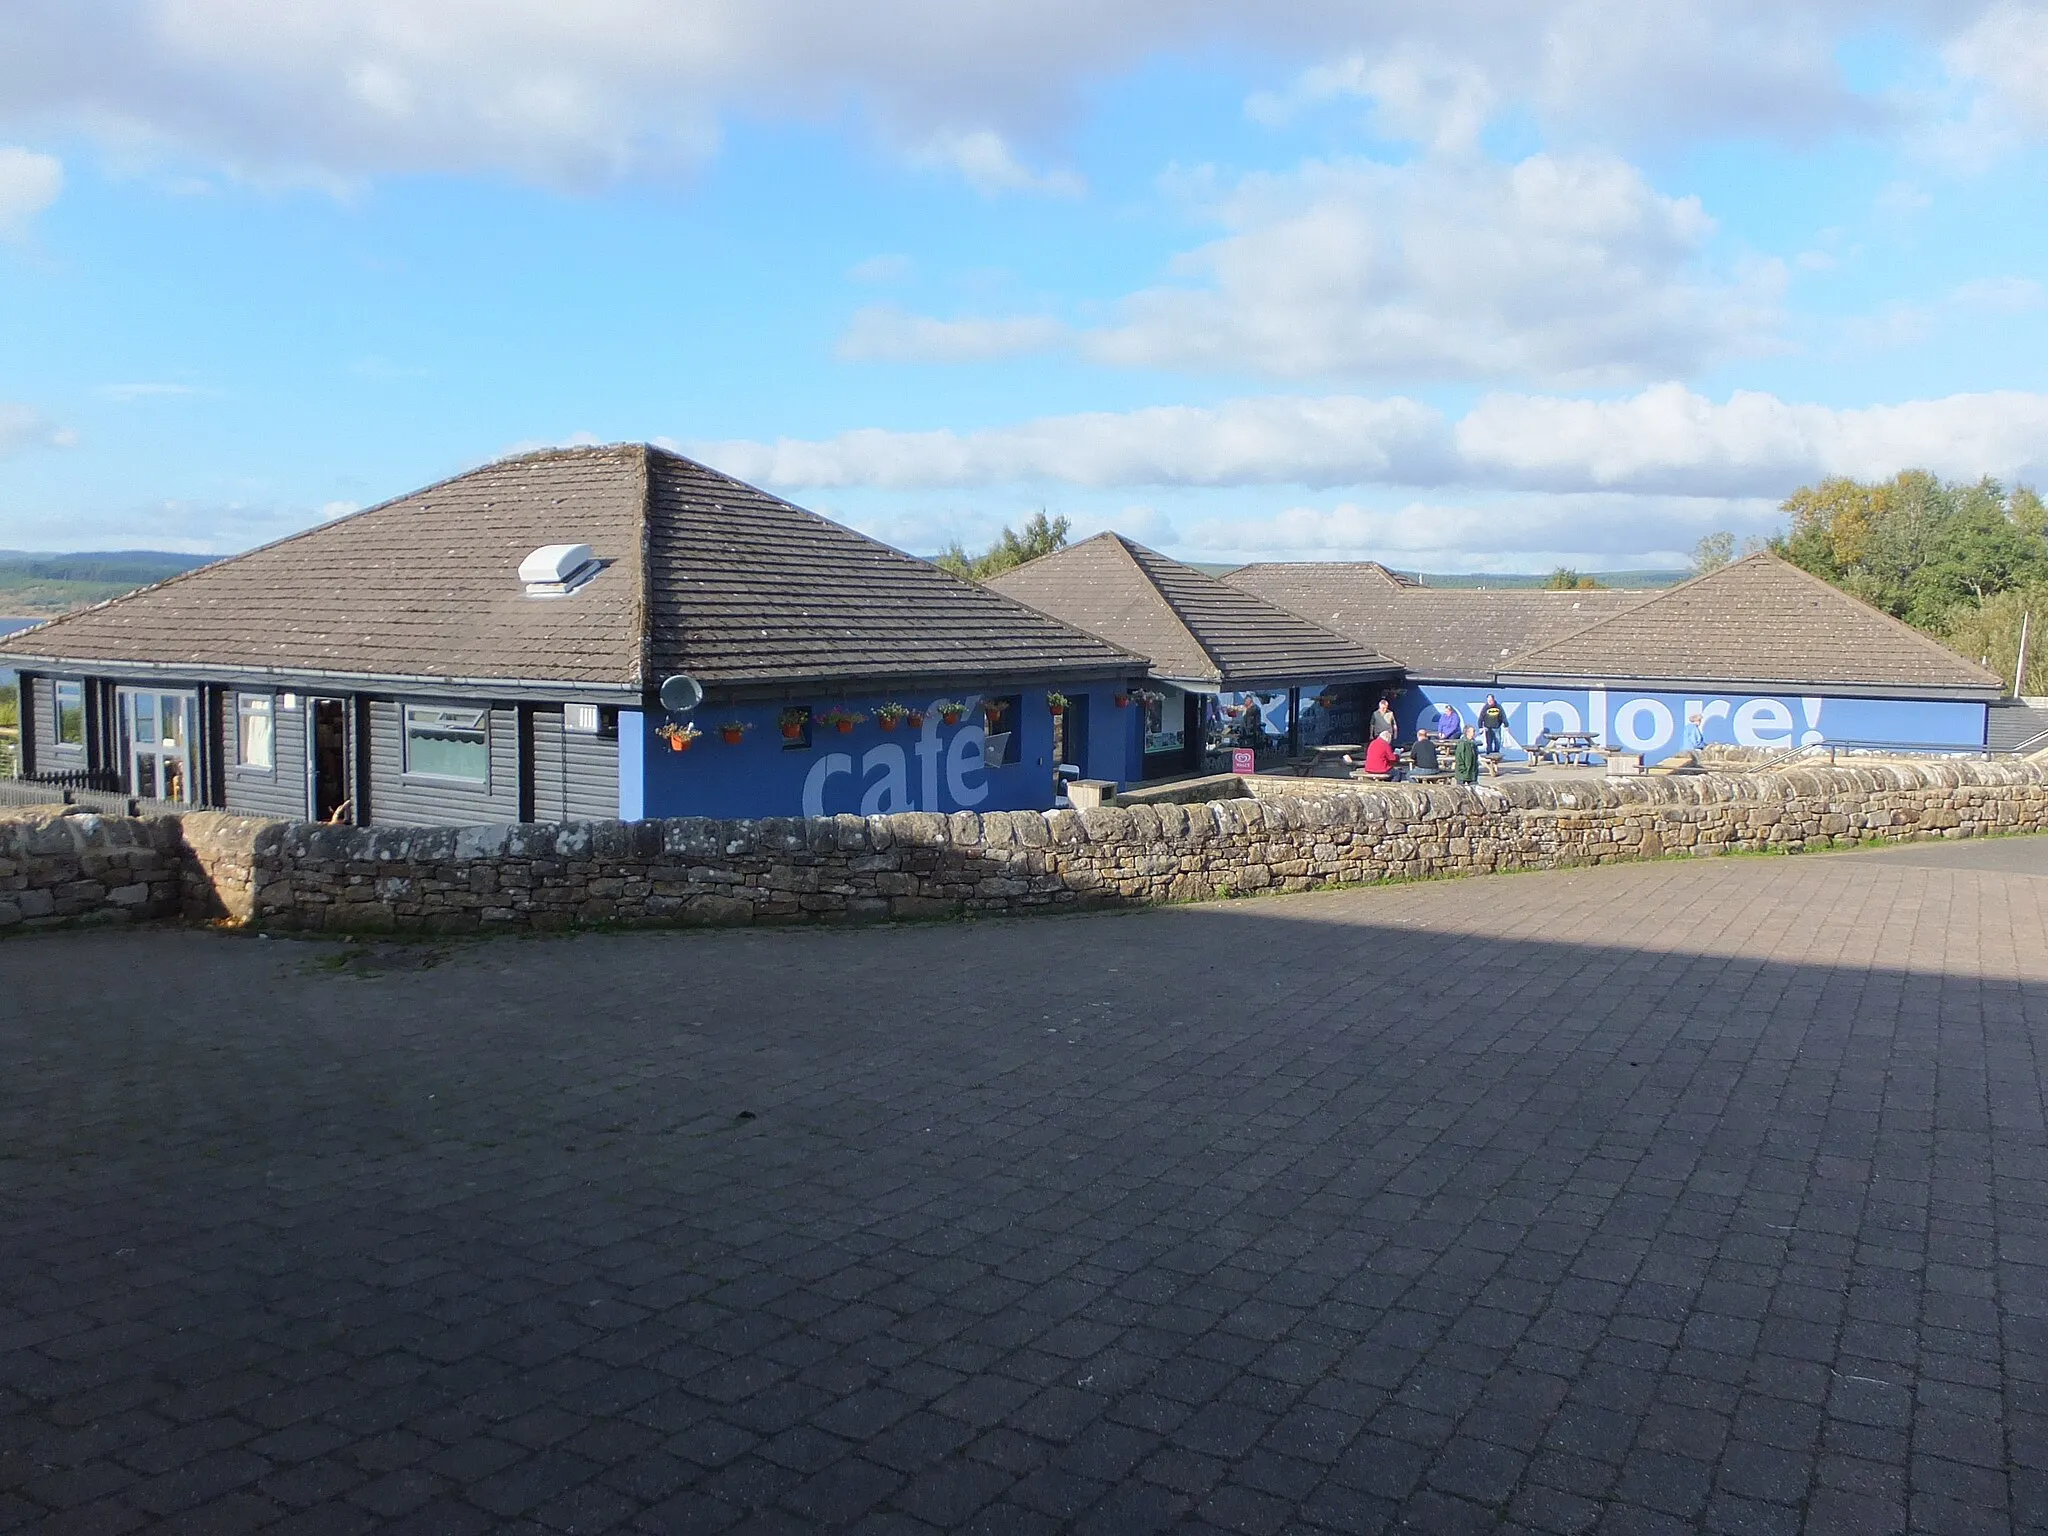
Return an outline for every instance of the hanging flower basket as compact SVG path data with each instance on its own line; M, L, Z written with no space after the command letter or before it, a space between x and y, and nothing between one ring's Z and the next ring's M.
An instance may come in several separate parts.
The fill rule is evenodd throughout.
M926 718L925 712L912 709L907 716L907 723L913 729L921 730L924 725Z
M841 734L850 734L856 725L862 722L866 717L858 713L835 707L818 717L823 723L828 725Z
M1007 711L1007 704L999 700L984 701L981 707L986 726L993 730Z
M935 701L932 708L938 713L943 724L948 725L957 725L965 714L965 705L959 702L948 700Z
M782 737L786 740L800 740L810 717L809 710L800 708L790 708L782 711L779 717L779 726Z
M701 729L688 722L669 722L657 728L654 734L667 742L672 752L685 752L702 734Z
M1119 693L1114 696L1114 706L1119 709L1125 709L1129 707L1132 701L1131 695L1127 693Z
M742 744L745 732L751 728L750 723L742 721L729 721L721 724L719 728L720 737L727 745L737 745Z
M902 721L912 718L912 711L905 705L895 702L886 702L875 709L875 718L882 731L894 731Z
M1059 693L1047 693L1046 698L1047 708L1051 714L1056 716L1063 715L1071 706L1071 702L1067 696Z

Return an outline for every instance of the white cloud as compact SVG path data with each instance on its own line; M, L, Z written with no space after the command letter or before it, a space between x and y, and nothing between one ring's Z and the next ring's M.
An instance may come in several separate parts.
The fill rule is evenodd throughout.
M1073 172L1061 170L1035 172L1019 160L1001 134L989 129L949 130L935 134L912 153L913 163L955 170L976 190L986 196L1024 192L1076 197L1086 191L1086 183Z
M75 445L77 438L72 430L59 426L39 410L25 404L0 401L0 458L39 448L67 448Z
M985 360L1048 349L1066 340L1066 328L1054 320L1043 317L940 319L912 315L892 305L864 306L854 314L836 348L837 356L850 361L953 363Z
M0 9L0 100L9 119L87 130L128 151L197 156L246 175L351 179L387 171L498 171L571 186L690 168L714 151L727 113L831 122L854 110L906 155L946 145L953 164L993 185L1047 185L1014 151L1054 144L1091 88L1156 56L1218 46L1292 70L1324 60L1367 59L1379 112L1449 123L1456 115L1423 98L1442 90L1530 112L1541 125L1635 140L1725 132L1801 136L1870 121L1873 109L1845 86L1834 50L1846 32L1890 21L1949 35L1985 11L1983 0L1404 0L1367 6L1348 0L1041 0L1031 5L884 0L853 6L809 0L297 0L15 0Z
M1311 107L1334 99L1355 98L1373 102L1373 128L1384 137L1424 143L1439 151L1472 147L1500 104L1496 88L1485 72L1473 64L1432 50L1411 50L1380 57L1357 54L1311 67L1285 91L1255 93L1246 104L1247 116L1269 126L1283 126Z
M1944 51L1949 74L1972 93L1966 112L1936 135L1936 147L1966 165L1979 165L2025 141L2048 133L2048 9L2019 0L1999 0L1953 37Z
M1180 259L1182 268L1205 283L1154 288L1129 298L1123 323L1089 336L1088 353L1106 363L1292 378L1516 378L1583 385L1687 373L1716 358L1770 346L1782 273L1772 265L1730 278L1705 272L1700 256L1714 225L1696 199L1660 195L1635 168L1610 156L1536 154L1511 166L1465 157L1435 157L1401 167L1370 161L1313 162L1290 174L1249 176L1224 198L1217 213L1232 233Z
M1720 405L1673 383L1618 400L1598 401L1503 395L1483 399L1456 425L1458 456L1473 476L1528 489L1617 489L1719 496L1782 495L1803 481L1830 474L1878 479L1912 466L1955 477L2035 475L2048 465L2048 394L2014 392L1970 394L1851 410L1785 402L1765 393L1738 391Z
M0 240L18 240L25 237L34 219L55 202L62 190L64 179L62 163L53 157L10 146L0 146Z
M1779 263L1758 261L1729 274L1709 271L1701 254L1715 226L1696 198L1661 195L1632 166L1605 154L1534 155L1510 166L1455 152L1400 166L1368 160L1313 161L1292 172L1252 174L1213 198L1213 216L1232 232L1174 261L1191 281L1130 294L1113 324L1078 332L1049 317L936 320L881 307L860 311L839 348L843 358L951 362L1073 345L1098 364L1244 376L1371 381L1429 379L1521 380L1579 386L1681 375L1724 357L1773 350L1785 273ZM1184 192L1208 193L1210 177L1195 172L1175 178Z
M1614 400L1502 394L1485 397L1454 424L1428 406L1403 398L1266 396L1209 407L1165 407L1044 418L1017 426L965 433L860 430L823 441L699 442L689 452L743 479L792 489L916 488L1059 484L1083 487L1403 486L1724 498L1781 497L1802 482L1836 473L1874 479L1917 465L1951 477L2030 477L2048 472L2048 393L1974 393L1853 410L1786 402L1766 393L1738 392L1718 404L1677 384L1663 384Z
M1094 413L1046 418L1016 427L967 433L858 430L824 442L712 442L693 445L691 454L744 479L774 485L822 488L974 486L1046 481L1086 486L1407 483L1439 483L1446 470L1447 433L1438 412L1408 399L1266 397L1231 402L1217 408L1155 407L1127 413Z

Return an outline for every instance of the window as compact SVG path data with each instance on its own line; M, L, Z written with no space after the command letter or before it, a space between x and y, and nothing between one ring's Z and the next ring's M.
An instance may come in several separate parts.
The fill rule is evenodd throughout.
M66 751L83 751L85 744L84 682L74 679L53 681L53 742L58 749Z
M1158 685L1147 690L1144 702L1144 749L1145 753L1178 752L1186 748L1185 695L1179 689L1164 685Z
M267 772L274 768L274 727L273 700L270 695L237 694L237 765L243 769Z
M418 705L404 705L404 772L409 775L487 786L489 779L489 748L488 711L484 709Z
M564 718L566 731L572 734L597 735L600 727L599 708L596 704L570 703L565 706Z

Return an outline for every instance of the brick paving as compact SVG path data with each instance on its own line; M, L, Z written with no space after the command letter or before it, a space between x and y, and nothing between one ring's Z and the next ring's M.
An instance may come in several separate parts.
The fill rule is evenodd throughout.
M1225 903L1142 914L871 931L594 936L424 948L275 942L186 932L52 934L0 943L0 1529L63 1532L873 1531L1985 1532L2048 1528L2047 840L1663 864Z

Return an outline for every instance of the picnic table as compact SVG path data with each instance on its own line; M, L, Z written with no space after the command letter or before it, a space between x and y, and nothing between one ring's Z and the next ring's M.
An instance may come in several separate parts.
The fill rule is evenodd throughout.
M1585 732L1548 732L1538 741L1538 749L1545 760L1558 765L1588 765L1597 751L1594 736Z
M1364 744L1344 743L1313 746L1306 753L1287 759L1287 765L1297 777L1310 777L1317 769L1331 762L1348 762L1353 755L1363 755Z

